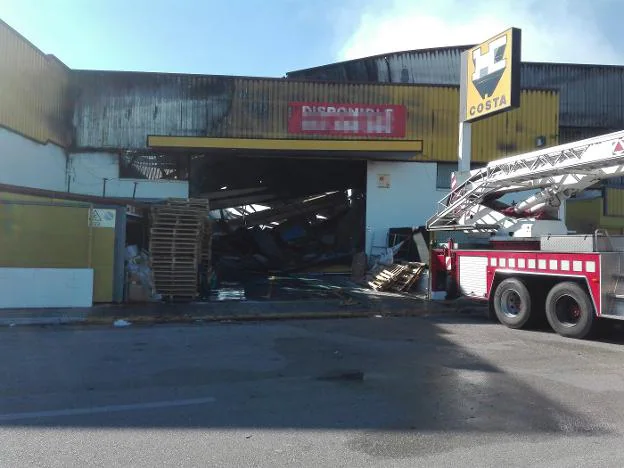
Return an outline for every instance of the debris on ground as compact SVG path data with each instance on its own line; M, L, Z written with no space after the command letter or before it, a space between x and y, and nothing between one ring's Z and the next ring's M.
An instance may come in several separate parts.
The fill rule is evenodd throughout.
M422 276L428 265L418 262L407 262L399 264L395 263L389 266L377 266L371 273L373 279L367 283L369 286L376 291L408 292Z
M334 275L377 291L403 293L423 288L427 265L421 261L426 255L426 241L421 228L392 228L386 246L380 253L367 255L363 250L365 228L364 223L365 205L363 193L356 191L335 191L299 198L281 198L277 195L264 205L245 205L228 208L231 204L225 193L211 194L216 197L215 206L208 198L172 199L150 206L149 249L140 251L133 246L127 257L128 283L125 297L132 302L146 302L152 300L187 301L243 301L247 299L338 298L342 307L354 306L359 303L324 278ZM242 190L231 190L238 195Z
M344 191L338 191L309 196L304 198L286 199L272 202L259 211L251 210L242 215L231 218L222 218L215 222L212 248L215 267L223 274L235 277L243 273L259 273L280 274L314 272L330 272L338 274L350 274L353 257L363 244L363 234L364 206L363 199L349 196Z
M154 289L153 278L149 260L149 254L146 250L140 251L136 245L129 245L126 249L126 297L129 302L147 302L161 299Z
M118 319L113 322L113 326L117 328L122 328L127 327L131 325L131 322L128 321L123 319Z

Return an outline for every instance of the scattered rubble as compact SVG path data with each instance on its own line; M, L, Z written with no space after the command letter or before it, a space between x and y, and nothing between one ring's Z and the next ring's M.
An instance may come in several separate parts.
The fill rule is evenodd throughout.
M368 286L377 291L408 293L418 284L427 268L425 263L410 260L426 255L426 240L418 228L396 228L389 235L388 246L380 255L369 258L362 250L364 242L364 195L337 191L296 199L271 201L271 206L242 206L225 213L223 208L215 209L207 199L170 200L150 207L149 249L139 252L135 247L128 254L129 295L136 301L167 300L185 301L202 300L245 300L248 292L254 297L273 298L273 282L268 280L265 293L255 278L283 278L276 284L281 298L291 295L300 287L304 295L340 297L343 306L353 305L353 301L330 290L303 284L290 286L285 278L293 278L292 274L344 274L354 282ZM216 194L217 206L227 204L230 197ZM238 197L242 190L232 191ZM375 266L367 272L371 261Z
M149 254L146 250L140 251L136 245L129 245L126 249L126 297L129 302L148 302L162 299L156 292L154 288L153 279L149 258Z
M123 319L118 319L113 322L113 326L117 328L122 328L127 327L131 325L131 322L128 321Z
M371 272L372 280L368 281L368 285L376 291L408 292L416 283L421 277L427 267L427 264L416 262L407 262L402 264L393 264L387 267L382 266L378 266L375 270Z
M285 200L264 210L241 215L233 219L223 219L215 221L212 247L215 267L222 273L231 273L235 276L242 273L277 273L284 274L320 270L351 274L351 260L363 241L363 203L347 196L345 192L333 192L301 199Z

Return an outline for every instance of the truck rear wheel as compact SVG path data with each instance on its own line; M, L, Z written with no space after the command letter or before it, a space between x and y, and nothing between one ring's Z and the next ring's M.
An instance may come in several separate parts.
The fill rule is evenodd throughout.
M502 281L496 289L493 300L493 306L497 319L503 324L510 328L517 329L525 327L531 319L531 296L525 284L520 280L516 278L509 278Z
M548 322L555 332L562 336L581 339L589 336L593 330L595 321L595 317L593 304L587 292L579 285L573 282L563 282L554 286L549 293L546 299L545 309Z

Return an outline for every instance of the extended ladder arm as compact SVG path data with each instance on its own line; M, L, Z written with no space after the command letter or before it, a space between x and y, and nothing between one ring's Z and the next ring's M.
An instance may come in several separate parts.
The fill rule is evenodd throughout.
M516 216L530 216L538 212L559 206L560 202L604 179L624 175L624 130L602 136L493 161L484 168L472 171L470 177L440 201L438 212L426 222L429 230L452 230L495 229L495 226L466 222L468 218L478 219L477 212L485 201L499 198L507 193L541 189L538 193L517 204L513 209Z

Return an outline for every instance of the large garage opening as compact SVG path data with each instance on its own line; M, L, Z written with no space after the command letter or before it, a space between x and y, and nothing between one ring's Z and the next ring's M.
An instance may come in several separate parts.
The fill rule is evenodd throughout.
M249 298L256 299L302 299L335 297L341 294L340 278L348 279L355 269L362 278L366 272L367 212L367 185L370 181L369 167L371 161L412 161L422 150L422 141L336 140L287 140L149 136L148 146L184 166L184 177L188 179L190 199L208 200L211 226L209 277L201 281L200 298L209 295L210 300ZM327 277L335 279L328 284Z
M305 273L350 273L354 254L364 250L365 228L366 161L362 159L327 157L320 155L250 155L222 152L190 156L189 190L191 198L208 198L213 219L212 256L213 268L219 279L229 281L241 280L253 275Z

